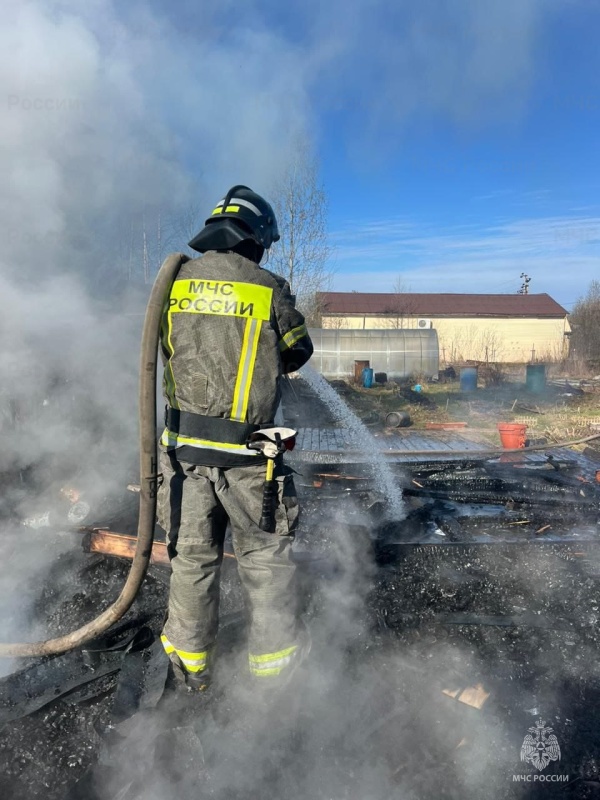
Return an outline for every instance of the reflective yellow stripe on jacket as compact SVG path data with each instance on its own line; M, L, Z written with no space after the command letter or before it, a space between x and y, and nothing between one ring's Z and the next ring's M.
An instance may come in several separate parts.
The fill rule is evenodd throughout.
M247 410L259 339L263 320L249 319L246 323L241 354L238 366L238 370L233 397L231 419L242 422L246 420Z
M190 437L175 433L165 429L161 437L161 444L169 449L185 445L199 448L227 452L250 457L256 457L261 454L257 451L250 450L244 445L225 442L218 442Z
M187 313L210 314L222 316L233 316L265 320L270 319L272 292L271 288L256 284L228 281L215 281L200 279L181 279L174 282L171 291L167 310L169 314L182 312Z
M308 335L308 332L305 324L302 324L286 333L282 338L279 344L279 349L284 350L293 347L299 340Z

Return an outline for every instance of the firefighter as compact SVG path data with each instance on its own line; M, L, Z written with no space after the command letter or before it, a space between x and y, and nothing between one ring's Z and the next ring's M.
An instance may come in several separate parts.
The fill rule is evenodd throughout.
M189 246L203 256L184 262L174 282L162 319L161 345L164 367L163 389L167 404L164 432L160 441L162 482L158 494L158 520L168 534L172 571L167 617L161 638L176 677L190 689L204 690L209 684L218 624L219 586L225 533L229 523L249 620L248 642L249 674L262 686L285 685L309 649L308 635L300 620L291 547L298 519L298 503L291 470L278 455L273 473L277 484L274 534L260 528L266 458L258 451L246 447L250 435L273 424L280 397L282 376L302 367L314 352L302 314L297 310L287 281L259 266L265 252L280 238L272 206L248 187L239 185L229 190Z

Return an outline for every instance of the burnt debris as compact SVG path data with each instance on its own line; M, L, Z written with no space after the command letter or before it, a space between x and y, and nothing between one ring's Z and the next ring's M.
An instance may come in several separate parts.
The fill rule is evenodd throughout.
M598 735L591 711L600 697L597 651L600 620L600 484L596 479L598 462L573 452L549 451L532 460L521 457L434 459L391 466L405 500L405 519L387 519L385 498L365 463L300 463L296 480L305 513L296 546L305 616L313 638L311 660L285 698L256 697L245 684L244 607L232 552L224 561L219 666L214 687L202 698L182 697L169 682L168 661L157 638L164 619L169 573L164 536L158 535L156 555L134 607L109 636L64 656L28 662L0 681L0 795L4 798L120 800L174 796L241 800L251 795L297 800L368 796L380 800L396 796L463 798L523 796L510 794L512 775L525 770L518 753L524 736L540 715L551 719L563 753L552 774L567 775L571 798L593 796ZM128 566L136 515L130 502L118 503L119 515L102 500L84 524L70 526L72 548L53 565L40 587L32 621L57 633L78 625L118 593ZM288 403L288 424L300 426L307 415L306 388L298 387ZM310 424L335 424L326 410L321 421L311 400Z

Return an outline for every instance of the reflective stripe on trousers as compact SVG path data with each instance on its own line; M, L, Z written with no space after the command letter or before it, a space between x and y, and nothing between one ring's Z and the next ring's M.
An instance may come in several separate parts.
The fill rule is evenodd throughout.
M258 655L249 654L249 666L252 674L258 677L266 677L278 675L287 667L289 667L299 646L295 645L278 652Z
M186 671L192 673L197 673L207 670L208 651L196 652L197 653L180 650L175 648L163 633L160 638L165 651L168 656L175 654L178 657Z

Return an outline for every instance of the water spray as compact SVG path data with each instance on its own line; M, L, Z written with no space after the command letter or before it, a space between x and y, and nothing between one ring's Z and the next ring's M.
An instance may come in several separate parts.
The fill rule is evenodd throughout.
M354 444L360 446L360 453L370 466L385 501L387 518L391 521L400 521L406 517L406 511L403 500L402 491L396 478L389 466L382 457L382 452L377 447L372 435L359 418L322 376L307 363L301 370L301 375L326 405L334 416L349 432Z

